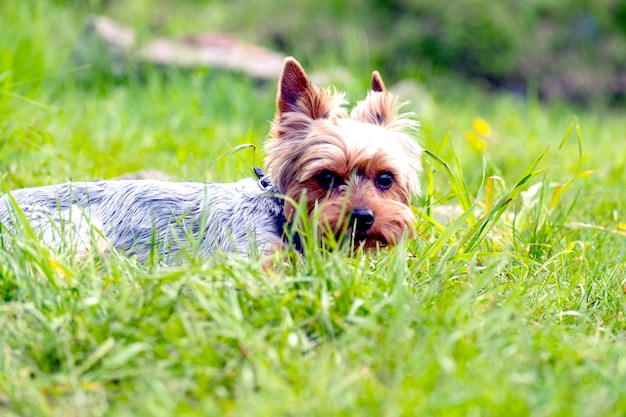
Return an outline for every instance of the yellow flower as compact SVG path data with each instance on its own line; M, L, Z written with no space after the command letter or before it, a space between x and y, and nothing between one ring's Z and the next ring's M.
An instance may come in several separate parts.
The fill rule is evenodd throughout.
M487 146L487 142L482 138L477 135L474 131L468 131L466 134L466 139L472 148L476 150L481 152L485 150Z
M478 117L473 120L473 127L476 132L477 133L482 136L488 136L490 133L491 129L488 123L483 119L479 117Z

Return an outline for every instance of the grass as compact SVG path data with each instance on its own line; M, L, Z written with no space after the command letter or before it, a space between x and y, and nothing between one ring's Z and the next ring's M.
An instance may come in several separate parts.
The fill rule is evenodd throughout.
M0 250L0 416L196 415L559 415L622 415L626 405L626 370L624 268L626 256L623 188L625 156L620 147L626 127L624 114L600 109L581 112L562 105L542 105L537 100L486 94L461 83L432 77L424 80L433 100L428 108L415 101L408 109L421 109L422 143L426 149L423 197L415 201L419 238L377 255L350 257L311 249L306 257L264 271L259 261L230 258L191 259L183 268L146 265L116 255L75 260L71 251L51 251L29 236L7 238ZM11 1L0 4L0 173L6 189L73 180L109 178L140 169L158 168L178 180L234 180L251 175L251 168L262 161L261 147L273 113L274 85L256 85L243 76L212 71L169 73L147 70L142 77L116 81L103 74L73 67L68 52L87 11L45 1L30 5ZM356 77L352 85L338 85L353 97L362 96L369 74L347 62ZM436 209L443 204L459 205L465 213L456 220L439 220ZM215 3L220 13L227 14L227 4Z

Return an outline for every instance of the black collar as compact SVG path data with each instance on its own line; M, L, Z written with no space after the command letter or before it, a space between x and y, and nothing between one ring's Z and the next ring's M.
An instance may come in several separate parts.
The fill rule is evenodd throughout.
M272 187L270 176L265 174L262 169L263 168L258 167L254 167L253 169L256 176L257 176L259 185L262 189L267 190Z

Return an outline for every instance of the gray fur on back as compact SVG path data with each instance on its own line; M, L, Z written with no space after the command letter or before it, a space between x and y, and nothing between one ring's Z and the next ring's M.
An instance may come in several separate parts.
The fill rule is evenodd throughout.
M110 246L127 255L137 255L143 262L153 249L161 255L175 255L182 250L189 250L196 247L201 255L222 251L249 255L252 250L265 254L281 245L285 219L283 213L283 200L277 196L273 189L265 190L254 180L247 179L226 184L216 183L177 182L146 180L134 180L79 182L16 190L10 193L24 213L34 231L50 243L62 240L77 240L69 233L72 229L75 234L84 234L85 224L90 224L100 229ZM15 211L7 195L0 198L0 221L5 228L15 230Z

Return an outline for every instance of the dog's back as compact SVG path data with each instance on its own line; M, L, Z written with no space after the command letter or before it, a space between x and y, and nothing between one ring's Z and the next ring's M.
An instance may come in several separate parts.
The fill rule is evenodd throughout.
M183 250L198 250L202 255L218 251L248 253L252 242L263 252L265 247L277 244L281 239L284 220L281 200L262 189L252 178L229 184L141 180L76 182L11 191L11 196L35 233L49 245L70 244L76 245L78 251L85 251L95 246L104 251L111 246L127 255L137 255L142 261L151 253L173 255ZM15 230L21 223L11 198L7 195L0 199L0 221L5 228Z

